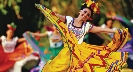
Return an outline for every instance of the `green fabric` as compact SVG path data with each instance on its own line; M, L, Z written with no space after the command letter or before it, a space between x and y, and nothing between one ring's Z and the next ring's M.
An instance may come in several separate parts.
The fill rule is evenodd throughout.
M58 55L58 53L62 50L63 46L63 45L60 47L54 48L50 47L49 50L49 52L50 50L53 57L54 55L54 57Z

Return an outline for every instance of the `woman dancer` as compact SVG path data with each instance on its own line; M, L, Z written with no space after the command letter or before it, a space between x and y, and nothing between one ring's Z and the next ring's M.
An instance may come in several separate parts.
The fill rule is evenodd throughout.
M47 60L49 60L54 58L59 52L63 47L63 42L60 34L57 29L53 26L46 26L44 27L47 31L44 33L32 33L30 32L33 37L43 37L48 36L49 38L50 44L50 48L49 49L43 48L44 50L41 51L44 51L46 61ZM40 59L40 61L37 67L34 67L32 70L31 68L31 72L37 72L41 70L44 65L43 61ZM41 48L39 49L41 50Z
M36 5L44 14L56 27L60 32L62 34L64 43L64 47L59 53L53 60L47 62L42 71L45 72L66 72L64 71L71 72L92 72L96 71L96 72L100 70L102 72L110 71L111 72L116 71L120 71L122 66L122 69L126 63L127 55L127 53L123 52L115 52L123 46L127 40L127 34L128 36L127 29L123 30L117 30L115 35L113 41L109 43L106 47L102 46L98 46L87 44L83 42L84 35L88 32L92 32L94 33L101 32L105 32L114 33L115 31L111 29L93 26L87 22L89 20L93 13L99 13L99 9L98 8L97 3L93 2L89 0L90 1L88 1L82 5L78 18L73 18L69 16L63 16L50 11L50 10L46 8L39 4L36 4ZM64 23L62 22L66 22L66 26ZM56 17L58 16L59 18ZM60 17L60 21L59 19Z
M52 26L50 31L46 31L45 33L32 33L33 36L38 36L43 37L48 35L50 43L50 48L49 49L52 53L52 58L54 58L59 52L63 47L63 42L60 34L57 29L53 26ZM48 28L47 26L46 29Z
M16 29L16 25L15 27L14 23L9 24L7 25L8 29L6 32L7 36L1 36L0 39L1 43L0 48L0 58L1 56L0 63L0 72L7 72L10 68L14 67L13 66L16 62L17 61L21 60L25 58L27 56L32 52L31 48L27 47L26 42L24 42L25 40L25 38L22 38L14 37L14 32ZM21 44L17 46L18 43L23 43Z

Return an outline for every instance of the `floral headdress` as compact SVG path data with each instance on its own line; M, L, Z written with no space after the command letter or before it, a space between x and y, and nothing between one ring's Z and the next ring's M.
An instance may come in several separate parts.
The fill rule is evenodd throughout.
M110 12L106 13L106 15L107 18L112 18L116 16L117 15L113 12Z
M100 12L100 10L98 6L98 3L94 3L96 2L90 0L86 0L86 2L82 4L82 8L81 9L85 8L86 7L90 8L93 12L94 13L95 13L99 14Z
M17 26L12 22L12 23L7 25L8 29L15 31Z

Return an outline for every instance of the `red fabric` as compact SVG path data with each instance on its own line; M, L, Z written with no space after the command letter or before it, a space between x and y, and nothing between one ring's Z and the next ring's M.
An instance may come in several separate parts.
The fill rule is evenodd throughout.
M39 54L37 53L33 53L34 56L39 57Z
M9 69L14 65L15 61L9 60L8 55L8 53L4 53L2 46L0 44L0 72L5 72Z
M0 72L5 72L12 67L13 67L14 63L19 60L21 60L32 53L34 51L29 47L30 46L26 47L26 42L23 43L18 46L17 47L14 52L10 53L6 53L4 52L1 44L0 45Z

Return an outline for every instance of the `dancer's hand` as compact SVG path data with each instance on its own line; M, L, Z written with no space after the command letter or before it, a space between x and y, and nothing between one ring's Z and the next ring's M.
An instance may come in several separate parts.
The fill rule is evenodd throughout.
M34 38L36 35L36 33L30 32L30 33Z

